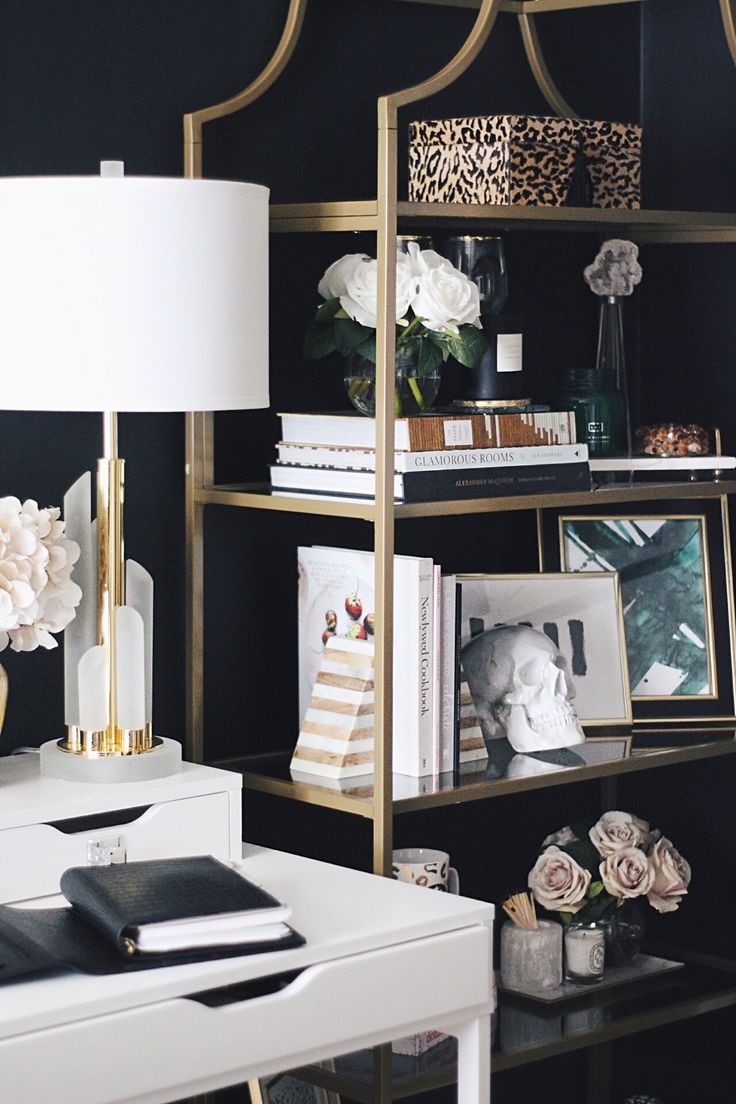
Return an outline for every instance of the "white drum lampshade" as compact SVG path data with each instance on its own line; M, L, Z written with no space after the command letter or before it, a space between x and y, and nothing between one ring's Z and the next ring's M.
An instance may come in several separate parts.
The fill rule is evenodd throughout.
M117 412L210 411L268 407L268 189L257 184L201 180L123 177L120 162L109 162L99 177L0 178L0 358L4 367L1 409L105 413L104 457L98 464L96 524L90 517L90 473L81 477L64 497L67 534L81 545L79 568L83 598L74 621L65 630L65 698L66 740L42 745L41 772L57 777L89 781L137 780L169 774L181 764L180 744L152 736L153 581L143 567L123 560L122 506L123 462L117 456Z
M124 177L39 177L0 179L0 357L5 368L0 403L3 409L58 411L196 411L268 407L268 188L255 184L219 181Z

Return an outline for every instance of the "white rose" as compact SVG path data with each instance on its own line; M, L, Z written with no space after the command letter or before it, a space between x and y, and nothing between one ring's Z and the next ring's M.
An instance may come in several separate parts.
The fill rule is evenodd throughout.
M413 275L420 276L433 268L442 268L456 271L449 260L432 250L420 250L418 243L410 241L407 246L408 252L408 259Z
M377 261L365 259L346 275L346 292L340 295L341 306L349 317L367 327L376 328L377 320L377 288L378 280ZM404 254L397 256L396 283L396 321L402 320L415 296L417 281Z
M578 912L585 902L585 898L591 879L591 874L585 870L569 855L555 846L549 846L538 858L528 877L528 885L538 903L550 911L561 911Z
M451 266L429 268L418 276L419 290L411 305L415 315L421 318L427 328L434 331L457 333L459 325L468 324L480 327L480 296L478 287L467 277Z
M687 861L680 855L667 838L663 837L656 843L650 856L650 860L654 873L654 880L647 896L650 904L660 913L675 911L678 907L683 896L687 894L691 876L691 868Z
M625 847L608 855L599 868L604 886L608 893L617 898L632 898L647 894L652 887L655 877L655 870L645 853L635 846Z
M328 267L318 285L318 292L325 299L338 298L346 293L347 280L358 265L370 259L365 254L348 254L334 262Z
M618 811L609 811L603 815L595 825L589 830L589 837L601 856L605 857L627 847L635 847L646 844L649 834L649 824L629 813Z

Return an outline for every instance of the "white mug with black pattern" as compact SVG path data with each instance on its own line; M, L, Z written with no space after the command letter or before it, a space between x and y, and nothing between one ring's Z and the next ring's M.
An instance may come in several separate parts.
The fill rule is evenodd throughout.
M448 852L426 848L403 848L392 851L392 871L394 879L442 892L459 893L459 877L456 869L450 866L450 858Z

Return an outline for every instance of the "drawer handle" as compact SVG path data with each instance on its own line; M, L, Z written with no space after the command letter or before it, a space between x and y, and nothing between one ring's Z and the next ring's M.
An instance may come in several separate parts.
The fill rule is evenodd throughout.
M238 1003L273 994L284 990L296 980L303 971L298 969L251 980L223 986L188 995L184 998L204 1005L211 1008L216 1008Z
M63 819L52 822L48 822L48 826L64 834L71 834L96 830L130 823L140 818L147 812L151 805L144 805L121 810L120 809L102 813Z

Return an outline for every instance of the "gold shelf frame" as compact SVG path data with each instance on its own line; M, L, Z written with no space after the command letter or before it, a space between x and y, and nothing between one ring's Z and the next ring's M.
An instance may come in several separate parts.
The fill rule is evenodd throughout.
M490 780L466 778L433 793L422 793L394 799L393 810L396 815L540 790L561 785L594 780L612 780L622 775L736 754L736 737L707 739L708 729L702 728L692 744L674 748L648 750L644 754L527 777ZM324 808L328 808L375 821L380 812L375 797L368 793L357 795L321 786L318 781L293 781L268 772L268 762L278 765L292 755L289 749L278 755L258 755L242 758L234 757L213 761L211 765L243 773L245 788ZM720 726L713 724L709 732L717 733ZM733 734L735 729L732 723L725 731Z
M423 82L378 99L378 173L375 199L330 203L273 205L270 226L276 232L369 231L375 233L379 273L376 384L377 399L376 426L377 465L375 502L326 502L265 494L263 487L215 487L212 414L187 414L186 425L187 613L187 755L196 761L203 759L203 652L200 627L203 617L203 510L209 504L361 518L373 524L376 573L376 697L374 788L372 804L374 873L390 873L394 807L392 791L391 754L394 525L401 518L526 509L660 498L719 497L727 535L728 495L736 490L735 483L723 482L706 491L706 484L611 487L591 492L546 497L542 504L537 496L395 506L393 499L393 343L388 339L395 295L393 244L399 227L444 225L450 222L532 230L625 233L640 242L736 242L736 214L414 204L397 200L397 110L430 96L453 83L475 60L489 38L500 11L517 14L528 61L542 93L558 115L575 115L556 89L543 58L532 16L540 13L638 2L643 0L411 0L479 11L462 47L440 71ZM283 72L294 51L304 20L307 0L290 0L282 36L266 68L240 93L221 103L184 116L184 172L189 178L202 176L202 126L209 121L241 110L261 96ZM246 785L332 807L356 811L340 794L310 793L245 771ZM736 63L736 0L719 0L724 30L732 57ZM734 614L733 587L729 586L729 614L733 633ZM418 805L450 803L439 795ZM493 795L486 786L472 799Z
M736 213L681 211L650 209L611 209L424 203L398 201L396 205L397 224L402 229L462 226L471 223L477 229L487 228L552 232L609 233L625 234L641 243L677 244L682 243L736 242ZM378 202L374 198L365 200L273 205L270 214L271 231L285 233L303 233L345 231L376 231L378 227Z
M393 515L396 520L420 517L435 517L482 513L536 510L580 506L603 506L616 503L663 500L720 498L736 492L736 479L715 481L697 481L685 483L642 483L601 486L594 490L458 500L445 500L417 503L394 503ZM203 486L193 491L194 502L201 505L222 505L282 512L305 513L311 515L347 517L374 522L377 516L377 505L372 499L330 497L325 495L304 496L271 493L268 483L240 485Z

